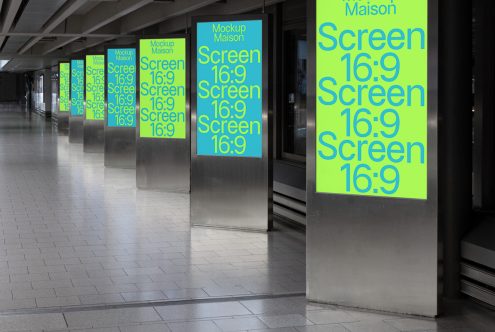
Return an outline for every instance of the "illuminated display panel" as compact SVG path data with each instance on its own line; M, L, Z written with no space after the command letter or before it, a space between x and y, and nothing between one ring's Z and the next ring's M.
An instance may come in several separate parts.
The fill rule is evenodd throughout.
M186 51L186 38L164 38L162 39L140 39L139 67L140 95L139 103L140 107L139 120L139 134L141 138L186 139L186 70L187 66Z
M59 66L59 112L69 112L69 105L70 98L69 100L70 90L70 63L60 63Z
M197 155L212 156L245 157L262 158L262 138L263 84L262 80L263 70L263 20L244 20L237 21L197 22L197 57L196 61L197 71L197 120L196 124L197 142Z
M104 91L105 59L104 55L87 55L86 58L85 80L86 84L86 103L85 108L86 116L86 120L104 120L104 106L105 108Z
M132 48L118 48L114 49L108 49L107 54L107 125L110 127L136 127L136 49Z
M365 2L357 1L317 0L316 54L317 60L316 153L316 191L320 193L344 194L419 199L427 199L427 116L428 94L428 0L372 0Z
M83 116L84 110L84 60L71 60L71 116Z

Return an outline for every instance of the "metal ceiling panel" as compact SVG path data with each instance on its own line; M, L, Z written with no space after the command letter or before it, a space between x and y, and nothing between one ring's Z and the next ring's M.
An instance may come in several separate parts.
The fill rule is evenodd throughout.
M22 14L13 30L15 32L38 32L43 25L67 0L30 0L26 6ZM10 53L16 52L31 38L23 36L10 36L1 52Z
M31 58L27 59L25 58L20 59L13 59L1 70L4 71L19 72L32 71L41 69L49 67L57 62L51 59L45 58Z
M73 14L78 15L86 15L87 13L98 5L99 5L99 2L95 1L91 2L89 2L84 5Z
M16 25L14 31L17 32L38 32L43 25L67 0L30 0L26 6L22 15Z
M10 36L7 41L3 49L2 50L3 53L16 53L18 49L24 45L29 39L31 37L25 36Z

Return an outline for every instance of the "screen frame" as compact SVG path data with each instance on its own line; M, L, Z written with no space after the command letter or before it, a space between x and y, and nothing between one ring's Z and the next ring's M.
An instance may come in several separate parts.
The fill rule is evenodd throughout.
M191 25L192 40L191 45L191 97L191 156L195 158L256 159L263 159L267 158L271 159L273 149L272 145L272 135L271 114L269 114L269 98L270 94L269 89L269 41L270 37L269 32L269 18L268 14L240 14L236 15L224 15L218 16L210 15L193 17ZM261 157L241 156L215 155L198 155L197 152L197 23L224 22L229 22L231 21L262 21L262 83L262 138Z
M69 112L71 117L84 119L85 113L85 54L83 54L82 57L76 57L72 58L69 60L70 74L70 85L69 83L70 88L69 93L70 91L70 108ZM83 87L84 91L83 92L83 114L81 115L73 115L72 112L72 61L76 61L78 60L82 60L83 62L83 78L84 82L83 83Z
M440 123L438 114L439 30L438 0L428 0L428 92L427 137L428 143L427 200L353 195L342 195L316 192L316 122L316 0L308 0L308 93L306 193L308 210L306 234L307 280L307 296L310 301L342 304L361 308L428 316L438 315L442 295L438 281L441 274L441 242L438 189L439 185L438 152L442 146L437 142ZM411 297L411 291L422 296ZM328 280L332 280L333 287L328 287ZM394 274L389 270L394 266Z
M108 126L108 82L107 78L108 74L108 50L113 49L130 49L136 51L136 64L135 62L136 70L136 98L135 113L135 117L137 117L137 110L138 102L137 98L138 80L138 68L137 70L138 61L137 54L138 50L137 47L139 46L134 43L133 46L125 46L121 47L117 46L106 45L104 50L105 60L105 76L104 78L105 94L104 98L105 102L105 112L104 120L105 128L131 128L136 129L137 125L137 118L136 121L136 126L127 126L123 127L117 126Z
M155 35L157 34L143 36L139 37L136 46L136 121L136 138L139 139L150 140L154 139L163 140L178 140L183 141L191 138L191 121L192 123L191 114L191 106L190 102L191 98L191 38L189 34L183 34L178 33L174 34ZM186 117L185 138L159 137L141 137L140 134L140 79L140 71L139 67L141 54L140 49L140 44L141 40L168 39L178 39L184 37L186 46L185 55L186 66L185 70L186 74L185 79L185 115Z
M347 194L339 193L316 192L316 160L317 146L316 115L317 97L316 46L316 33L317 29L316 14L317 1L325 0L308 0L308 54L307 77L307 105L308 109L307 118L307 136L306 140L307 156L306 161L307 195L323 196L338 196L362 199L367 202L374 202L379 205L388 200L429 202L438 200L438 47L438 0L427 0L428 12L427 24L428 28L427 43L428 47L427 58L427 119L425 124L427 128L426 141L427 151L426 158L427 162L426 175L426 198L389 197L384 196L361 195L354 193Z
M70 76L71 70L71 66L70 61L61 61L59 62L58 63L58 72L59 76L58 89L58 105L59 103L58 109L58 111L59 115L61 113L65 114L70 113L70 93L71 87L70 85L71 81ZM61 89L60 80L60 65L63 64L68 64L69 68L69 78L68 83L69 89L68 89L69 94L68 99L69 109L66 111L61 112L60 109L60 93Z
M88 52L84 54L84 112L83 117L84 121L90 121L92 122L103 121L105 120L87 119L86 116L86 92L87 94L86 88L87 84L86 73L87 64L86 57L88 56L92 56L103 55L104 59L104 75L106 75L106 68L107 64L106 59L107 57L105 53L99 52ZM106 93L106 81L104 76L104 93ZM104 96L104 112L105 114L106 105L106 101Z

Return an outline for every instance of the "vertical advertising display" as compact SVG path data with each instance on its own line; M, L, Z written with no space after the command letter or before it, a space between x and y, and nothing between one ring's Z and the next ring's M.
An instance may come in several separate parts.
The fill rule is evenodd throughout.
M186 69L187 65L186 54L186 38L165 38L163 39L141 39L139 47L139 79L140 83L139 98L139 137L143 138L178 139L185 139L187 123L186 116Z
M270 145L271 137L271 115L268 109L268 104L270 88L268 79L270 59L268 44L268 16L261 14L198 17L193 20L191 103L192 108L191 117L191 224L197 226L217 227L244 230L266 231L271 229L273 222L272 158Z
M139 189L186 193L190 193L190 120L188 91L189 87L189 40L186 35L166 35L158 37L146 37L139 40L138 65L139 90L138 99L136 154L136 184Z
M85 111L85 120L104 120L104 114L105 102L104 97L105 59L104 55L86 55L85 71L86 92L85 101L86 99Z
M263 84L262 80L263 74L263 24L262 20L199 22L197 26L196 64L197 72L197 138L196 143L198 156L217 156L261 158L263 129L262 124L263 103L262 96Z
M324 193L418 199L427 199L428 62L428 0L371 0L366 2L356 1L316 0L316 192Z
M69 102L70 88L70 65L67 61L66 63L60 63L59 66L59 112L69 112L69 108L70 104Z
M113 48L107 50L107 127L136 127L136 49L132 48Z
M71 116L76 117L82 117L84 112L84 60L71 60Z

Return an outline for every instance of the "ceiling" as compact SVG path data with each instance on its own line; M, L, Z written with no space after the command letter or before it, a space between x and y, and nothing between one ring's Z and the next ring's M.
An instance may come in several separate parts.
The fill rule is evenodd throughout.
M285 0L0 0L0 60L10 60L0 71L22 72L38 70L56 65L60 61L79 56L87 52L103 51L104 47L110 44L127 45L135 43L139 36L149 34L163 34L184 31L189 24L191 16L208 15L232 15L259 9L264 5L271 5Z

